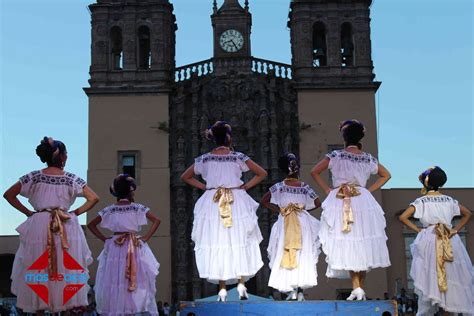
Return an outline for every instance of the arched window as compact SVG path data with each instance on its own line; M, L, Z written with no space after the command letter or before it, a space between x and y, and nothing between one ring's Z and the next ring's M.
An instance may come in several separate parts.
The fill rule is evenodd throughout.
M122 31L119 26L115 26L111 28L110 35L110 44L111 50L110 54L111 58L110 57L111 62L110 63L112 70L121 70L123 65L123 48L122 35Z
M353 66L354 54L354 47L352 35L352 28L350 23L346 22L342 24L341 29L341 66L344 67Z
M327 66L327 55L326 32L325 25L321 22L316 22L313 27L313 66L316 67Z
M151 63L151 53L150 36L150 32L148 27L146 26L140 26L138 30L138 65L140 69L150 69Z

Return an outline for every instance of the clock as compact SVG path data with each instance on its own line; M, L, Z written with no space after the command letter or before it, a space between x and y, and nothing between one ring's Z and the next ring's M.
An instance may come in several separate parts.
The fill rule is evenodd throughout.
M243 35L238 31L233 29L229 29L229 30L223 32L220 37L219 42L220 45L223 50L230 53L233 53L238 51L243 47L244 41Z

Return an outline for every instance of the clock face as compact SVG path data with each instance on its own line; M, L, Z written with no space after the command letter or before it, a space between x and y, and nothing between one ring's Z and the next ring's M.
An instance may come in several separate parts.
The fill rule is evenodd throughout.
M219 42L222 49L227 52L231 53L239 51L243 46L244 42L244 40L243 36L240 32L236 30L231 29L226 31L221 34Z

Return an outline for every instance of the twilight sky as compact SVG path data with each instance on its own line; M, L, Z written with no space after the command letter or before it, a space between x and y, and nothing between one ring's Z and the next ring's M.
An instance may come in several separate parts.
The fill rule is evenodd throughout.
M379 159L392 172L393 177L385 188L418 187L417 175L429 166L438 165L446 169L449 179L446 187L474 187L473 146L473 2L469 0L376 0L372 6L372 35L373 57L377 79L383 83L376 96L378 125ZM87 86L90 57L90 17L86 6L94 0L0 0L0 79L0 191L3 192L23 174L43 167L33 150L45 134L63 140L68 146L69 157L67 169L85 178L87 169L87 98L81 88ZM252 52L255 57L290 63L289 31L286 24L290 0L249 0L253 19ZM178 23L176 60L178 66L206 59L212 56L212 30L210 20L213 0L173 0ZM25 218L0 199L0 234L15 234L15 229ZM81 222L86 222L83 214Z

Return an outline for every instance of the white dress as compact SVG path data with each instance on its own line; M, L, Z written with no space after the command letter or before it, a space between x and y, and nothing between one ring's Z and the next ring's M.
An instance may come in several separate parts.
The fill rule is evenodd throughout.
M389 254L386 243L387 237L385 233L386 221L381 207L370 192L365 187L370 175L378 173L378 161L368 153L355 154L342 150L336 150L326 155L330 160L329 164L334 188L322 204L323 211L321 217L320 239L323 251L326 255L328 266L326 274L328 278L350 278L349 271L368 271L374 268L390 266ZM360 195L351 197L351 206L353 213L353 221L350 232L343 232L343 200L336 197L339 187L344 184L357 184Z
M127 250L130 239L128 239L120 246L114 241L122 235L113 235L113 237L106 240L104 248L98 258L99 264L96 277L95 292L98 313L105 316L126 315L147 312L153 315L158 315L155 297L156 290L155 281L159 271L159 264L148 245L140 240L135 253L135 258L137 266L136 287L135 291L129 291L129 281L126 277L126 268ZM102 220L100 226L113 232L122 233L130 232L135 233L140 232L141 226L147 224L146 214L150 208L137 203L132 203L128 205L110 205L98 213Z
M284 251L285 228L284 224L285 220L281 213L272 228L268 248L269 264L271 271L268 285L282 292L289 292L299 287L304 289L313 287L317 285L317 264L320 245L318 236L320 224L318 220L311 215L307 211L315 208L314 200L318 197L312 188L302 182L301 187L288 186L284 182L280 182L270 187L271 197L270 202L281 208L285 208L291 203L304 205L304 210L298 213L298 217L301 229L301 250L297 250L297 268L291 269L281 268L281 262Z
M44 211L35 214L28 218L16 229L19 234L20 245L15 257L11 277L12 281L11 292L17 296L17 306L25 312L34 312L38 310L48 310L52 312L57 312L88 305L87 295L89 288L87 283L65 304L63 304L63 290L67 284L65 280L59 281L48 281L47 283L33 282L25 278L28 273L47 274L49 269L31 271L27 269L47 250L47 243L48 229L52 213ZM59 208L65 211L69 210L77 197L82 195L86 181L67 171L64 175L47 175L40 171L34 171L20 178L21 188L20 194L25 197L36 211ZM68 253L80 264L84 271L66 269L63 263L63 253L59 234L54 235L56 250L58 273L64 275L77 273L82 274L81 278L89 279L88 267L92 262L92 256L87 244L83 229L79 223L77 216L73 213L69 213L71 219L62 223L67 235L67 239L69 246ZM49 306L38 297L27 284L42 284L48 286Z
M247 280L254 276L263 265L259 244L263 240L258 224L258 219L256 212L259 204L252 199L245 190L237 189L244 183L241 179L242 173L249 170L246 162L249 158L244 154L235 152L224 155L205 154L195 159L194 172L205 180L207 189L195 204L193 228L191 237L195 244L195 258L200 277L206 279L212 283L218 283L220 279L228 284L237 283L240 277ZM212 201L218 187L232 189L234 201L231 205L232 221L232 226L228 228L225 227L220 216L218 203Z
M419 219L425 229L420 232L411 246L411 250L413 259L410 271L410 275L414 282L415 291L419 297L418 302L419 309L417 315L433 315L438 307L453 313L474 313L474 274L471 260L460 238L456 233L451 239L454 262L445 262L447 282L447 291L443 293L439 291L436 261L436 236L433 225L441 223L451 227L451 222L454 216L460 216L460 209L457 201L446 195L438 196L424 196L415 200L411 205L415 207L414 217Z

